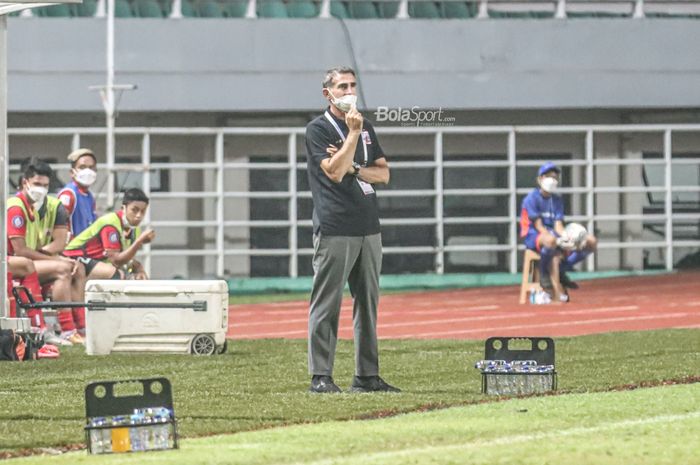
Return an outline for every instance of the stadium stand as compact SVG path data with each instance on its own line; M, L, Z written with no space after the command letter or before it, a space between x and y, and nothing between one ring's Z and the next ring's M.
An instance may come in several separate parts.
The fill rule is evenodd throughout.
M486 0L441 0L437 1L387 0L372 1L364 0L255 0L256 15L261 18L301 18L332 17L344 19L468 19L472 18L485 19L622 19L627 18L700 19L700 2L649 0L614 0L608 1L586 0L514 1ZM169 17L202 18L246 18L254 0L233 0L211 1L183 0L179 2L180 14L172 14L173 0L116 0L116 18L165 18ZM102 16L105 0L87 0L81 5L59 5L36 9L21 16L56 17L81 17Z

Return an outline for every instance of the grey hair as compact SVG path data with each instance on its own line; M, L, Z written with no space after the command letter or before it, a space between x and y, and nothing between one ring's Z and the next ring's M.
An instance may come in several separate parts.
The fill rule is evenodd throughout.
M331 68L326 71L324 79L322 84L324 89L330 87L334 84L334 80L337 75L346 74L351 74L356 77L356 73L351 67L345 66L336 66L338 67Z

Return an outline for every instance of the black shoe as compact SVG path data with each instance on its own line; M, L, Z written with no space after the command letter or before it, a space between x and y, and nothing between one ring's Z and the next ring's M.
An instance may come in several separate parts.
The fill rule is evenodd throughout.
M350 392L358 393L375 392L390 392L397 393L402 391L400 389L390 385L384 381L380 376L354 376Z
M579 285L575 282L570 279L566 273L566 272L561 271L559 276L560 282L562 286L568 289L578 289Z
M335 384L331 376L319 375L314 375L312 378L310 387L309 388L309 392L318 393L337 393L342 392L340 388Z
M542 289L551 294L553 293L553 289L554 289L552 281L550 275L547 273L540 275L540 285Z

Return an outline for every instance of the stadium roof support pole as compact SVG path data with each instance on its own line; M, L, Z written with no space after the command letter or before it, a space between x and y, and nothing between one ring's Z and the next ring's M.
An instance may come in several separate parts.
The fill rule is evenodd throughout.
M0 15L0 147L0 198L2 201L2 214L0 220L0 239L0 258L0 290L2 298L0 300L0 316L7 316L8 310L6 303L7 290L7 253L6 228L6 216L5 199L7 199L8 161L7 126L7 61L6 57L7 51L7 20L5 15Z
M508 182L509 196L508 200L510 221L509 226L510 231L509 238L510 251L509 270L513 274L517 273L518 244L517 227L517 188L516 165L516 135L515 130L510 130L508 134L507 143L507 155L509 164L508 171Z
M297 194L297 138L296 133L290 133L288 140L288 161L289 165L288 180L289 204L289 219L290 223L289 236L289 246L290 250L289 265L289 276L294 278L298 276L298 231Z
M670 129L666 129L663 134L663 143L665 167L664 185L665 189L665 218L666 266L666 270L671 271L673 268L673 231L672 208L672 133Z
M436 240L437 251L435 259L436 274L444 274L445 262L444 217L444 168L443 145L443 133L439 130L435 135L435 165L434 178L436 195L435 196Z

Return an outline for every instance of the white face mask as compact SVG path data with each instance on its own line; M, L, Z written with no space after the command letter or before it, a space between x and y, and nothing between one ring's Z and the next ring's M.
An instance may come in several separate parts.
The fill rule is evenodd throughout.
M96 182L97 174L94 170L87 168L75 171L74 178L77 183L85 187L89 187Z
M48 192L48 190L46 187L38 186L33 186L31 185L27 187L27 195L34 205L34 207L37 211L42 206Z
M553 193L557 190L558 185L558 181L556 178L550 177L546 177L542 179L541 179L540 183L541 189L550 194Z
M349 94L343 96L337 99L332 93L330 89L327 89L331 98L331 103L337 108L341 111L346 113L352 108L356 106L357 96Z
M129 229L132 227L127 218L125 209L122 209L122 224L124 228Z

